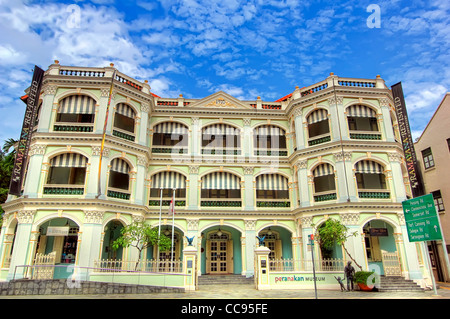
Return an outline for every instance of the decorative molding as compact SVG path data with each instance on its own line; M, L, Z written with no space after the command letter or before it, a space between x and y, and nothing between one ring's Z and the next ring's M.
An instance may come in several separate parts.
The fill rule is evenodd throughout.
M193 231L198 230L199 220L197 219L189 219L185 220L187 221L187 229L191 231Z
M336 162L340 162L345 160L346 161L350 162L351 161L352 153L350 152L336 152L338 153L333 153L334 158Z
M251 120L252 122L251 118L243 118L243 122L244 126L250 126L251 124Z
M311 228L312 226L312 222L313 218L312 216L308 216L306 217L302 217L298 220L300 220L300 225L301 223L302 228Z
M218 97L207 104L204 106L209 107L228 107L237 108L237 106L221 97Z
M199 166L195 165L190 165L189 168L189 173L192 174L198 174L199 170Z
M148 166L148 162L146 157L144 156L138 156L137 159L137 165L140 165L146 167Z
M132 219L133 223L140 223L145 221L145 217L141 215L132 215Z
M36 211L34 210L24 210L18 212L17 216L19 224L31 224L33 221Z
M298 162L297 160L297 165L295 165L299 168L297 169L306 169L307 167L307 160L299 160Z
M404 213L402 212L401 212L397 213L397 215L399 220L399 224L401 225L405 225L405 220Z
M296 108L295 108L293 112L294 118L299 117L303 116L302 115L302 108L298 107Z
M389 101L387 98L382 98L378 99L378 101L381 107L388 107L390 106Z
M244 168L243 166L244 175L253 175L254 171L254 167L252 166L245 166Z
M101 224L103 220L104 212L98 211L84 211L85 219L85 223L96 224Z
M331 107L331 105L342 104L343 102L343 97L341 96L336 96L336 98L333 96L328 99L328 103Z
M357 225L359 224L359 220L360 214L358 213L344 213L339 215L344 225Z
M44 91L43 89L44 93L43 95L45 96L46 95L55 95L57 90L57 86L55 85L47 85L46 87L45 85Z
M29 156L36 155L45 155L46 145L39 144L35 144L30 147Z
M387 154L390 162L401 162L402 160L402 156L400 154L396 153L389 153Z
M245 228L245 230L254 231L255 229L257 220L244 220Z
M101 147L99 146L92 146L92 155L95 156L100 156ZM108 148L104 148L103 151L103 157L109 157L110 149Z
M150 104L148 103L141 103L141 107L140 105L141 112L143 112L148 113L150 109Z

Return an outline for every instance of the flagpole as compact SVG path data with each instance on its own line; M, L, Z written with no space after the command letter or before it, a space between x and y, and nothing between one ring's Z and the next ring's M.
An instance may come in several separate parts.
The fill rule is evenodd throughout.
M157 254L157 263L159 263L159 243L161 231L161 224L162 206L163 188L160 188L160 211L159 216L158 233L158 237Z
M109 112L111 102L112 94L114 83L114 79L116 74L116 70L114 70L114 72L112 76L108 100L106 111L105 120L103 129L103 133L101 145L99 162L98 177L98 190L96 198L99 198L101 194L101 170L103 153L106 135L106 131L107 127Z
M172 208L172 238L171 255L171 272L173 272L173 268L174 252L174 224L175 206L175 193L176 189L174 187L173 192L173 196L172 201L173 199Z

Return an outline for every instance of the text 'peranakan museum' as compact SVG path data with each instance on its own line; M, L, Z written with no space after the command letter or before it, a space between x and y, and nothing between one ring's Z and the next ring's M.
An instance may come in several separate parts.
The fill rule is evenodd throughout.
M143 251L142 262L152 271L161 271L162 261L173 257L177 267L162 270L167 273L187 273L183 267L189 267L199 276L210 274L232 274L253 277L259 266L255 252L259 245L258 237L264 237L264 246L268 248L268 269L267 288L293 284L279 279L298 272L311 274L311 249L307 238L328 219L336 219L357 235L348 237L345 247L362 269L374 269L382 275L394 274L414 281L422 287L431 284L423 243L409 243L401 203L411 195L391 92L379 75L374 79L342 78L332 74L321 82L299 89L275 102L239 100L221 91L201 99L162 98L150 92L150 86L119 72L113 65L104 68L66 67L55 61L45 73L21 196L10 196L3 206L5 212L0 241L1 280L34 276L32 266L46 260L57 266L49 273L52 278L66 278L78 266L86 280L98 279L109 272L100 272L98 268L124 269L139 258L135 248L112 249L112 243L120 234L122 227L135 221L143 221L154 226L158 226L162 191L162 232L172 237L172 219L167 213L175 188L174 256L151 247ZM338 271L342 277L343 265L350 259L342 246L323 250L316 244L317 271ZM187 246L194 250L194 264L183 262ZM104 126L106 130L100 175L100 156ZM322 284L338 289L337 281L333 280ZM107 111L111 82L113 86L108 117ZM188 246L187 238L193 238L193 246Z

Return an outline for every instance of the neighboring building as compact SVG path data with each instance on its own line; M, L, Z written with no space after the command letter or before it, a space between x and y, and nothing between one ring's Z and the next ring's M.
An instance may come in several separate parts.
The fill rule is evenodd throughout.
M16 265L31 265L37 252L46 255L54 251L57 263L87 267L98 265L100 260L137 260L136 249L112 250L111 244L123 226L136 220L158 225L160 206L160 189L163 189L163 232L170 236L172 222L167 213L175 187L175 257L180 258L188 237L194 237L194 244L198 249L197 274L240 274L251 277L254 272L254 251L258 243L257 237L265 236L265 245L271 249L271 260L291 259L305 261L310 259L308 235L329 218L338 218L356 235L348 238L346 248L363 268L376 268L383 274L388 271L382 261L384 251L398 254L398 273L423 285L430 282L423 245L409 242L401 203L410 193L391 93L379 76L374 79L341 78L332 74L323 81L302 89L297 88L290 94L276 102L239 100L221 91L201 99L162 98L150 93L150 86L117 71L114 67L96 68L61 66L56 60L45 73L37 127L32 140L27 175L21 198L12 196L3 206L5 213L1 238L1 278L11 280ZM105 147L99 175L100 152L111 80L115 70L116 74L106 129ZM319 258L348 259L341 246L327 252L315 246ZM155 259L157 252L155 248L146 250L144 258ZM170 257L170 252L160 252L161 258ZM22 271L16 271L16 278L24 275Z
M435 203L436 209L440 217L441 225L444 237L446 241L444 245L439 241L430 243L429 248L436 280L445 281L449 281L448 270L445 254L448 256L450 248L450 218L446 213L446 207L448 212L450 201L450 172L448 168L450 167L450 93L447 93L440 104L420 137L415 144L416 156L420 165L425 189L425 193L432 193Z

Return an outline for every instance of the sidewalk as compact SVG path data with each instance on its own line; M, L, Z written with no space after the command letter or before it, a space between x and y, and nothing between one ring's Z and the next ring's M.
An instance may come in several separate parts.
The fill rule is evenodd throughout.
M310 289L306 290L255 290L252 285L223 285L219 287L211 286L200 286L199 290L193 292L177 293L128 294L90 295L37 295L15 296L2 296L0 299L104 299L199 299L208 299L212 300L217 299L239 299L243 300L248 299L315 299L314 290ZM450 283L438 283L439 287L437 297L433 290L422 292L364 292L360 291L344 292L333 290L318 290L318 299L450 299Z

